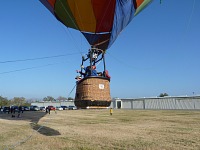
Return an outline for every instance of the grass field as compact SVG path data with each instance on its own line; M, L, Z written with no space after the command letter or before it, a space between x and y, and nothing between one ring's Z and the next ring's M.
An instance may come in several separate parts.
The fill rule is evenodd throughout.
M200 111L178 110L114 110L112 116L110 116L108 108L103 110L70 110L53 112L49 115L44 112L35 112L31 111L23 113L21 118L11 118L11 114L0 114L0 150L8 150L12 149L21 150L69 150L73 149L88 150L113 150L111 149L119 150L123 149L132 150L200 150Z

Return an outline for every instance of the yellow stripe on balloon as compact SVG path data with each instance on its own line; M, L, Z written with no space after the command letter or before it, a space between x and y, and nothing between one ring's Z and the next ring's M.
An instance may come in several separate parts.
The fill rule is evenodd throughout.
M92 6L91 1L92 0L67 0L69 6L74 17L76 21L76 23L81 31L91 32L95 32L96 28L96 20L94 15Z

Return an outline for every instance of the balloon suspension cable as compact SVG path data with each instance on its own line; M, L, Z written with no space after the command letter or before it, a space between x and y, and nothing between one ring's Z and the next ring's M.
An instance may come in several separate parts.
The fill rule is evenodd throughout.
M69 99L70 94L72 93L76 86L76 83L75 85L72 89L68 95L67 99L68 97Z
M101 63L102 59L100 61L99 59L96 63L96 67L97 66Z

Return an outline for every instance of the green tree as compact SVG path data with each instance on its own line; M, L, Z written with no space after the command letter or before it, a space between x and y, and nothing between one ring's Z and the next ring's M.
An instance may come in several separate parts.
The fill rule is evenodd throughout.
M43 101L54 101L55 100L52 96L48 96L44 98L43 97Z
M0 96L0 106L8 106L9 104L9 100L7 98Z
M63 100L67 100L67 98L65 97L60 96L56 99L60 101Z
M24 105L25 102L26 104L26 99L23 97L15 97L11 100L11 104L14 105L18 106L23 105Z
M169 95L166 93L162 93L158 96L160 97L164 97Z
M74 100L74 98L70 97L68 97L68 100Z
M31 106L31 103L27 102L26 102L22 105L27 106Z

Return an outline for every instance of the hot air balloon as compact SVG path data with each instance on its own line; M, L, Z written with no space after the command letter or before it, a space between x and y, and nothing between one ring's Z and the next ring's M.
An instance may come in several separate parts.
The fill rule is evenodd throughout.
M75 100L75 105L79 108L101 108L110 106L111 101L110 90L110 79L106 69L105 60L105 53L107 49L109 49L114 42L121 31L130 23L132 19L148 5L152 0L40 0L41 3L62 23L67 27L75 29L80 31L87 40L91 47L88 52L87 56L82 58L82 65L87 62L90 62L87 68L81 67L81 73L83 78L77 82ZM97 63L103 59L104 68L102 76L97 76L92 74L93 70ZM85 73L83 73L83 69L85 69Z

